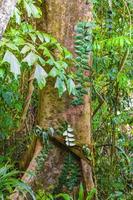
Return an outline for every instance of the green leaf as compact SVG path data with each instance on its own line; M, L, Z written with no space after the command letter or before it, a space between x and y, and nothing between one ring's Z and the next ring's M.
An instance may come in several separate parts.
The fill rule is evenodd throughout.
M2 68L0 68L0 78L3 78L4 76L5 70Z
M35 6L32 2L26 3L28 2L24 1L24 6L27 12L29 18L30 16L31 18L31 14L34 18L41 18L39 17L43 14L42 13L39 7Z
M80 183L79 194L78 200L83 200L84 198L84 191L82 183L81 185Z
M45 47L42 49L44 49L43 54L44 55L47 57L49 57L54 63L54 59L52 55L49 50Z
M36 64L35 77L37 81L39 87L41 90L44 86L45 88L46 80L46 79L48 75L44 69L38 64Z
M35 53L31 52L23 59L23 62L27 62L29 66L32 66L33 65L37 62L38 58L38 57Z
M62 95L66 90L66 86L64 81L63 81L58 77L57 77L55 85L55 88L57 88L59 93L59 97L63 96Z
M41 14L42 14L40 9L33 4L30 4L31 11L31 15L32 14L34 18L40 18Z
M22 48L21 53L24 54L31 50L31 48L27 45L26 45Z
M51 38L51 36L45 33L43 33L43 37L44 37L46 43L50 42Z
M24 2L24 6L27 12L29 18L30 17L31 17L32 12L29 4L25 1Z
M17 75L20 75L21 71L20 73L20 64L18 60L15 56L14 54L7 50L4 56L3 60L4 62L8 62L10 65L10 70L14 75L16 79Z
M21 23L21 19L20 12L15 6L14 12L15 20L16 18L16 23L19 24Z
M88 65L88 59L82 59L81 62L83 65Z
M62 61L58 61L54 63L57 68L60 69L67 69L68 65L66 62Z
M36 42L36 38L37 38L36 34L32 33L29 33L29 34L31 38L34 43Z
M65 59L72 59L72 54L65 48L63 48L64 52Z
M38 56L38 60L40 61L41 65L43 65L43 67L46 63L44 59L42 57Z
M47 64L51 66L52 66L56 63L52 60L54 59L49 59L46 61L46 65Z
M39 39L43 44L44 41L44 37L43 33L42 33L38 31L37 30L37 35Z
M70 77L67 81L67 88L70 96L70 94L76 95L75 94L75 83L74 82Z
M8 92L4 92L3 91L2 96L6 104L9 106L11 105L13 98L13 93L9 91Z
M24 39L20 37L17 37L13 39L13 43L17 45L17 46L21 45L20 46L25 44L25 40Z
M7 45L6 46L11 49L14 50L19 51L18 47L13 43L9 42L5 44Z
M65 200L72 200L72 199L69 195L64 193L61 193L57 195L56 194L55 198L60 198L61 197Z
M57 70L54 66L49 73L49 76L54 77L58 76L57 75Z
M93 188L89 193L88 191L87 198L86 200L92 200L97 191L96 188Z
M81 35L84 31L84 28L76 26L75 29L75 30L77 33L81 33Z
M29 193L31 196L33 200L37 200L36 199L32 190L31 187L22 182L19 181L17 184L17 186L18 190L22 191L23 190Z

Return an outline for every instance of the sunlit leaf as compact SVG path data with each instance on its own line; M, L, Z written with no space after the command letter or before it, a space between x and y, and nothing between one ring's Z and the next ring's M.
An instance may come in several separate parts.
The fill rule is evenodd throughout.
M24 54L31 50L31 48L27 45L26 45L22 48L21 53Z
M14 12L15 20L16 18L16 23L19 24L21 23L21 19L20 12L18 9L18 8L15 7Z
M67 87L69 94L71 94L75 95L75 83L74 82L70 77L67 81Z
M27 62L29 66L32 66L33 65L37 62L38 58L38 57L35 53L32 52L28 53L28 54L23 60L23 62Z
M57 75L57 70L54 66L49 73L49 76L54 77L58 76Z
M63 81L58 77L57 77L55 85L55 88L57 88L59 93L59 97L63 96L62 95L66 90L66 86L64 81Z
M20 75L21 71L20 73L20 64L18 60L15 55L11 52L7 50L4 56L3 61L8 62L10 65L10 70L14 75L16 79L17 75Z
M48 75L44 69L38 64L36 64L35 75L35 77L37 81L39 88L41 89L45 86L46 82L46 79Z

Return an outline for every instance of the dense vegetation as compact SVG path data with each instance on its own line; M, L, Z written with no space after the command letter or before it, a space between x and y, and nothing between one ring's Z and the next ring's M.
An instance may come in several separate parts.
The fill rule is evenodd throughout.
M95 188L86 195L87 200L95 198L102 200L131 200L133 195L132 192L132 152L133 144L132 140L133 128L133 78L132 55L132 20L131 12L133 5L131 1L124 0L120 1L116 0L93 0L93 22L81 22L76 25L75 30L75 51L78 57L74 58L71 53L52 36L36 29L36 21L40 19L42 15L41 7L42 1L23 0L19 0L16 8L5 33L0 43L0 143L0 199L8 199L9 195L13 192L15 188L20 190L24 196L24 191L30 193L33 199L41 200L50 199L74 199L85 200L83 186L80 182L80 170L75 161L75 157L71 155L66 156L63 169L59 181L58 187L51 194L46 192L42 188L37 190L34 195L30 187L20 180L24 170L20 162L22 155L35 136L34 131L37 116L38 106L39 91L43 89L47 83L47 79L50 77L55 81L55 85L61 98L65 95L72 95L71 105L75 106L83 104L83 98L89 88L91 92L92 120L92 133L94 149L93 155L89 159L93 160L93 174L95 181ZM48 139L43 134L43 141L48 148L43 150L39 162L40 171L51 146L47 145ZM80 187L76 197L71 197L73 194L73 188L78 185ZM93 65L88 67L88 56L91 52L93 59ZM58 133L60 136L66 129L66 122ZM67 189L66 194L62 193L62 187L64 184ZM76 73L74 73L70 66L76 66ZM90 74L89 79L84 73L84 69ZM66 175L70 172L69 176Z

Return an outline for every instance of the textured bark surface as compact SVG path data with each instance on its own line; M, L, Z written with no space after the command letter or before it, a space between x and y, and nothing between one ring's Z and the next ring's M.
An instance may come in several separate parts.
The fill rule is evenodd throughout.
M59 121L67 120L69 124L71 124L75 131L76 136L78 141L82 144L91 144L91 120L90 97L89 93L85 96L84 101L84 105L75 107L69 107L69 98L65 96L61 99L58 96L57 92L54 88L53 82L49 81L46 88L41 92L40 99L40 106L39 110L38 121L40 126L45 128L50 127L58 127ZM85 1L81 0L75 0L71 1L67 0L61 1L63 0L46 0L45 2L44 19L42 24L41 22L41 29L46 31L51 34L55 37L66 47L74 54L74 42L73 38L74 34L74 28L76 24L80 21L92 21L92 15L91 10L92 8L90 4L85 4ZM83 173L86 189L89 190L94 187L94 183L93 183L91 167L84 160L81 163L83 169ZM58 149L58 154L62 155L62 149ZM50 172L52 178L52 172L47 170L47 176ZM63 157L59 161L62 166ZM58 170L56 163L55 164L55 168ZM49 161L50 163L50 156ZM55 178L58 179L58 177Z
M38 140L36 143L36 147L34 152L33 157L23 177L22 176L22 181L26 183L31 186L33 186L35 181L36 176L30 174L30 173L34 174L36 171L38 165L37 161L37 157L38 157L42 149L42 145ZM13 194L9 196L9 199L12 200L24 200L25 198L20 196L18 191L19 190L15 189Z
M83 144L90 143L90 99L88 94L85 98L85 104L81 106L73 107L69 107L69 101L67 97L62 98L60 99L57 92L54 88L54 84L50 81L41 93L40 98L40 104L38 120L40 125L44 127L55 126L58 120L63 120L63 118L72 124L75 128L77 136ZM62 4L62 0L47 0L45 2L46 10L44 10L45 15L45 19L42 24L42 29L47 30L47 32L52 34L55 37L66 47L72 52L74 53L74 42L73 38L74 34L74 28L76 24L80 21L91 21L92 17L91 9L91 5L89 4L86 5L83 0L72 0L74 1L64 0Z
M0 41L1 39L3 34L6 29L8 23L13 12L17 2L17 0L0 0Z

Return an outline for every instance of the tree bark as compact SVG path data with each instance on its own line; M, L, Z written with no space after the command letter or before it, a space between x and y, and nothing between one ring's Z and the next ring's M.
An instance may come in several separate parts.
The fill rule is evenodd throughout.
M3 34L6 29L8 23L15 7L17 2L17 0L0 0L0 41L2 38Z
M91 105L90 96L90 91L84 98L84 105L74 107L70 107L69 103L70 99L64 95L64 98L59 98L57 92L54 88L54 81L49 80L47 85L41 93L40 96L40 105L39 110L38 121L40 126L45 128L52 127L58 127L61 121L67 121L74 129L77 141L84 145L84 144L91 145L91 114L90 103ZM42 28L55 37L66 47L75 55L74 50L74 28L76 24L80 21L92 21L92 5L87 3L87 4L82 0L72 0L74 1L67 0L61 1L63 0L46 0L45 3L44 18L43 23L41 23ZM85 161L81 160L81 165L82 165L84 181L86 186L86 190L89 191L94 187L94 184L92 176L92 170L90 165Z

